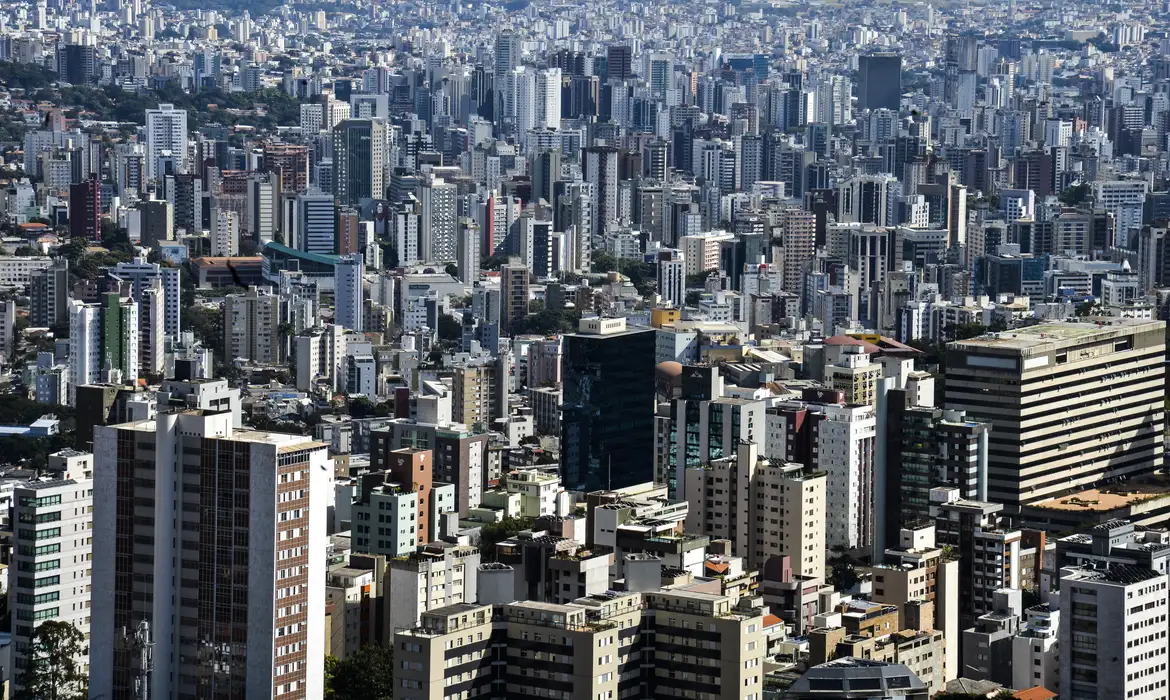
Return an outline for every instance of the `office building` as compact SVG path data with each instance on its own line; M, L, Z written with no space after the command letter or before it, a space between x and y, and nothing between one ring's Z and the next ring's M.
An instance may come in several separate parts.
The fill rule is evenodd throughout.
M1109 480L1148 473L1161 466L1163 453L1165 328L1163 322L1104 317L1098 320L1045 323L947 345L945 409L965 410L969 419L991 424L987 500L1015 507L1058 496Z
M362 332L364 313L364 259L361 252L339 257L335 270L335 323L351 331Z
M101 218L102 204L100 183L95 177L70 185L69 190L69 214L70 236L74 238L82 238L94 241L101 241Z
M902 57L895 53L882 52L858 56L859 73L857 82L858 92L858 109L865 110L888 109L896 113L900 110L902 75Z
M488 480L488 433L457 423L429 423L403 418L393 420L383 429L374 429L370 435L370 469L375 472L387 470L392 461L392 451L404 448L430 449L434 455L433 472L434 481L451 484L456 495L456 513L465 518L469 510L481 506L483 490Z
M308 253L331 255L335 253L337 248L336 209L333 195L314 188L309 189L296 195L294 202L294 214L287 228L289 247Z
M389 596L385 634L392 639L396 632L417 628L427 613L447 607L476 602L478 598L477 583L481 555L477 547L439 542L433 542L419 547L407 554L388 559L386 577Z
M195 411L160 413L157 418L95 429L94 501L105 505L94 512L94 570L90 692L112 698L131 697L141 672L141 652L121 641L122 630L133 629L144 620L149 624L153 651L149 678L151 697L192 698L267 697L321 697L324 692L325 584L328 509L334 498L326 446L301 436L236 429L230 412ZM144 509L153 516L145 520L134 515ZM194 469L202 478L184 477Z
M617 488L653 480L654 414L654 389L652 380L655 362L655 333L652 329L627 328L625 319L588 317L581 320L578 333L565 335L562 364L563 389L561 469L562 481L568 488Z
M343 206L359 206L363 199L381 199L385 197L388 129L386 122L379 119L364 118L360 119L347 119L339 123L333 130L334 193Z

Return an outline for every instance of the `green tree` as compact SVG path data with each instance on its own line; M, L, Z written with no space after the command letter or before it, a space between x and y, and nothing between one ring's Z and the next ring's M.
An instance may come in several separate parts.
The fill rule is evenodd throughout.
M439 314L437 331L439 340L449 342L459 342L462 336L462 327L459 321L454 317L448 314L443 313Z
M63 621L49 620L35 628L30 639L28 665L20 676L19 684L24 688L21 697L36 700L82 700L87 697L87 678L77 661L84 651L85 636L72 625Z
M371 646L363 647L344 659L327 657L325 663L325 690L324 697L333 700L393 700L393 649L389 647Z
M534 519L529 517L513 518L509 517L497 522L484 525L480 531L479 549L482 557L485 561L495 561L495 555L496 544L518 534L523 530L530 529L534 524Z
M1090 193L1090 185L1083 183L1066 188L1059 196L1059 200L1066 205L1074 206L1083 203Z

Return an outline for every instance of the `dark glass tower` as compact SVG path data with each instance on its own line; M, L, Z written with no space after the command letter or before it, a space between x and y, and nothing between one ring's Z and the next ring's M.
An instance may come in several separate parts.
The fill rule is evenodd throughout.
M588 490L624 487L653 480L655 389L655 332L650 329L625 329L623 319L584 319L581 332L565 336L563 355L563 402L561 456L562 481L567 487Z

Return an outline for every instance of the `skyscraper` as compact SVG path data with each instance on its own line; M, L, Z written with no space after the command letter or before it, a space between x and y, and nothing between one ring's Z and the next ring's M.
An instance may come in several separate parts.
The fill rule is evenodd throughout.
M607 61L608 73L607 80L615 82L621 82L627 80L633 75L632 66L632 47L628 45L609 45L607 49Z
M70 236L74 238L83 238L98 242L101 238L101 191L100 184L96 178L92 177L84 181L70 185L69 212Z
M94 512L93 595L90 692L110 698L132 698L142 656L121 635L146 620L154 647L150 685L151 697L174 698L300 697L322 697L326 582L318 573L325 570L327 507L333 502L326 446L302 436L234 429L231 412L187 411L160 413L156 419L96 428L94 500L104 505ZM151 513L145 520L135 513Z
M336 217L334 196L311 187L310 189L297 195L295 202L295 214L288 240L290 247L306 252L329 255L336 253Z
M159 169L159 160L165 155L175 160L177 173L185 173L187 166L187 111L175 108L173 104L163 103L156 109L146 109L146 175L148 179L161 179L163 173Z
M501 267L501 289L500 326L504 332L510 332L513 325L528 315L529 306L529 279L530 271L529 267L514 261Z
M339 258L337 262L335 276L335 320L338 325L356 332L362 332L364 311L363 301L364 261L361 252Z
M385 183L387 131L386 121L366 117L365 119L347 119L338 124L333 131L334 191L342 205L358 206L362 199L383 199L386 195Z
M859 57L858 96L858 107L863 110L867 109L871 110L883 108L898 112L901 100L901 84L902 58L899 54L887 52L866 54Z
M67 320L67 304L69 300L69 285L68 260L64 258L56 258L50 266L31 273L29 322L32 327L50 327Z
M625 319L588 317L581 320L579 333L565 335L562 365L563 395L561 442L561 480L567 487L589 490L618 488L653 481L654 439L654 373L656 336L652 329L627 328Z
M457 186L453 183L446 183L439 177L421 189L421 215L422 259L427 262L454 262L457 257Z

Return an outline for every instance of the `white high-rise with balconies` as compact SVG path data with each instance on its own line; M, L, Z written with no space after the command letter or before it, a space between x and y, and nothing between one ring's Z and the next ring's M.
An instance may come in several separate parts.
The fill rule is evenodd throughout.
M185 172L187 164L187 111L175 108L174 104L160 103L158 109L146 109L146 172L148 179L157 179L161 177L158 166L160 157L168 155L174 159L179 172Z

